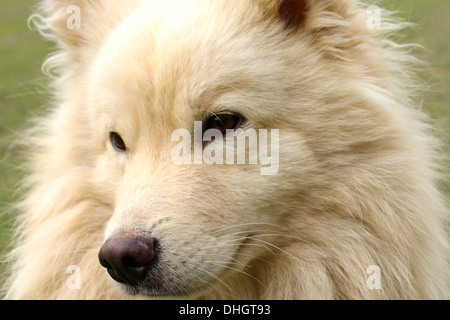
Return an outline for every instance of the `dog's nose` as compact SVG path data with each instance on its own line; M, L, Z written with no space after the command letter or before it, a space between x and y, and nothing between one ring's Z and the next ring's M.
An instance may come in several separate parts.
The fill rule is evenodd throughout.
M142 237L115 237L107 240L101 248L98 256L101 265L106 268L111 277L118 282L123 283L127 283L135 285L145 279L151 263L155 257L155 239Z

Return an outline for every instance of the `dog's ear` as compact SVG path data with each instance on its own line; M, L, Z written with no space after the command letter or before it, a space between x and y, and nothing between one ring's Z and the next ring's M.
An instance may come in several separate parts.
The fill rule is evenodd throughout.
M302 36L307 36L316 45L317 49L334 59L347 59L348 55L361 41L366 41L367 25L363 15L358 13L357 7L354 0L336 0L332 1L328 0L257 0L259 4L263 6L263 11L270 20L274 21L278 24L281 22L284 27L291 35L299 31Z
M91 43L100 40L110 27L117 23L120 19L119 15L124 13L120 10L113 10L117 5L104 0L44 0L41 4L37 14L33 15L31 19L37 26L42 33L56 39L64 45L70 48L79 46L83 43Z
M278 13L279 17L285 22L286 28L296 29L301 26L305 18L308 7L307 0L282 0L278 7Z
M30 17L30 22L35 25L42 34L51 38L54 38L65 45L70 46L75 46L80 43L82 38L81 29L82 23L84 19L84 7L87 1L81 0L46 0L41 2L36 13Z
M259 4L264 6L266 11L271 17L277 20L281 20L284 24L286 29L290 29L294 30L299 28L303 23L306 16L308 9L308 0L260 0Z
M341 0L337 1L323 0L258 0L260 5L263 5L266 11L271 17L283 23L286 29L291 30L305 29L310 30L319 29L324 30L342 24L342 22L352 18L352 9L355 1L350 0Z

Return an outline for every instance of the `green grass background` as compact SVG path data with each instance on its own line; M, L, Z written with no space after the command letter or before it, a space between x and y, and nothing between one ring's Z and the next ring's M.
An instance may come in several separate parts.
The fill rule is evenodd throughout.
M0 7L0 255L7 250L11 233L11 221L13 214L9 207L21 195L17 190L20 173L15 167L20 167L21 159L10 145L12 135L24 127L26 119L32 117L45 103L48 96L45 91L45 79L41 72L41 65L50 50L51 46L42 39L36 31L29 30L27 26L27 19L32 11L32 6L37 2L22 0L1 0ZM418 25L406 34L406 41L422 44L426 49L425 53L426 59L432 64L434 71L428 76L433 85L433 90L427 98L424 108L429 112L443 131L450 135L450 1L446 0L397 0L379 2L389 9L395 9L401 17ZM444 183L443 188L446 193L450 195L450 183ZM0 272L6 262L0 258ZM447 136L446 145L450 141Z

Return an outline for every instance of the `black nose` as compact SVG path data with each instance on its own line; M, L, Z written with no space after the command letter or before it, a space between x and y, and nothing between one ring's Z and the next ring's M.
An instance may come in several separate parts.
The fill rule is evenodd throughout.
M101 265L106 268L111 277L115 280L121 283L127 283L135 285L145 279L151 263L155 257L155 240L151 238L139 237L116 237L107 240L99 251L99 260Z

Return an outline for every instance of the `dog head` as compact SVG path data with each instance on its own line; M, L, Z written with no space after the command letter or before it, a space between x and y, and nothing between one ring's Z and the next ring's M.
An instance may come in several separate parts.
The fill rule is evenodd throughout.
M350 1L289 0L279 1L226 0L206 1L167 0L163 1L96 1L70 1L72 10L62 1L47 1L56 34L65 49L66 68L61 71L71 83L70 88L62 82L63 92L71 103L65 110L87 129L73 139L79 156L96 172L90 179L105 196L103 201L113 209L105 231L105 243L99 253L100 262L125 291L153 296L195 296L215 285L226 285L227 279L246 272L251 277L250 268L256 260L270 257L294 236L300 241L308 232L308 223L301 224L302 215L317 207L317 194L330 180L327 169L332 155L373 139L371 127L359 119L380 116L370 107L363 106L364 92L354 90L358 78L365 69L352 67L362 43L350 11ZM73 17L71 31L67 23L68 17ZM356 111L348 105L359 106Z

